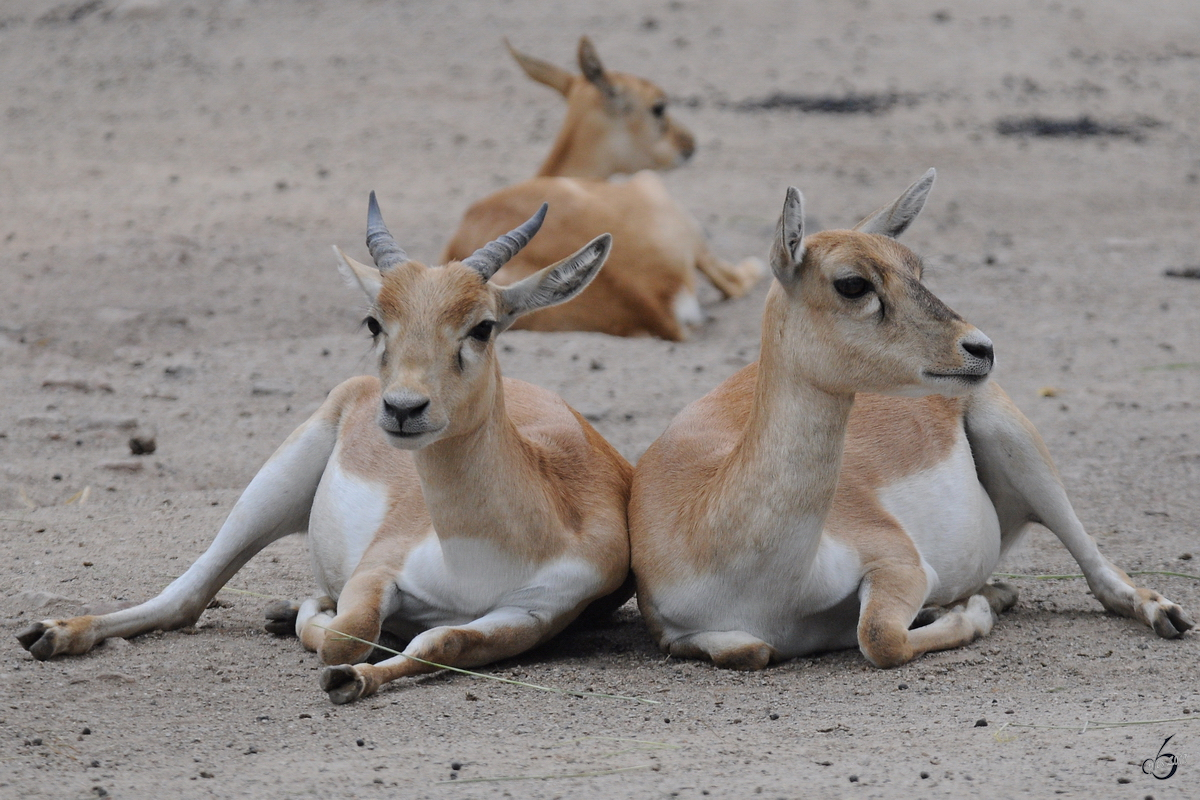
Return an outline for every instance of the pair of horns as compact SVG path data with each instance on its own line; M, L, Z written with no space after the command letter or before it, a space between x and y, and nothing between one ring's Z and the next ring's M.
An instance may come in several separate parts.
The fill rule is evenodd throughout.
M548 203L543 203L537 212L523 224L482 247L462 262L480 273L484 280L488 280L526 245L541 227L548 209ZM377 268L382 272L386 272L396 266L410 260L388 230L383 219L373 190L369 199L366 244Z

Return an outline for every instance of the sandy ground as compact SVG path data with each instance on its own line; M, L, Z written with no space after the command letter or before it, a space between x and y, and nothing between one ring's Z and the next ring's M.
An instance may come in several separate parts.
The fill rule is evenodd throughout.
M334 708L316 686L317 658L260 627L265 597L303 598L312 590L302 537L276 543L234 579L197 628L108 643L86 656L35 663L11 636L34 619L78 613L83 603L151 597L203 550L254 470L338 381L373 369L358 294L342 287L328 248L335 241L361 257L366 192L377 189L393 230L414 257L433 260L470 201L534 172L561 118L561 103L512 65L499 38L566 65L582 32L592 36L608 65L657 79L698 138L698 156L666 181L727 258L765 254L786 185L801 186L817 228L849 225L935 165L940 176L928 208L905 241L927 259L929 286L996 341L1000 380L1046 436L1082 518L1107 555L1128 569L1200 574L1200 429L1200 282L1163 274L1200 265L1200 9L1192 0L732 3L680 0L557 7L538 2L90 2L79 5L7 0L0 7L0 594L0 797L807 797L1029 797L1180 798L1200 796L1200 636L1171 641L1103 612L1080 581L1017 580L1022 600L986 640L885 673L852 650L742 675L662 658L629 606L609 628L573 634L489 672L565 689L618 693L655 702L582 699L445 674L395 686L362 703ZM559 391L634 461L680 408L756 356L762 289L728 304L704 294L712 322L685 345L588 335L504 334L504 370ZM1074 573L1075 565L1056 539L1039 528L1002 568L1013 573ZM774 94L882 100L876 114L745 108ZM999 126L1038 116L1084 123L1085 137L1002 136ZM1149 574L1138 579L1200 614L1200 580ZM1140 770L1171 734L1179 771L1160 781ZM135 459L126 444L133 432L156 435L158 451ZM1116 728L1095 723L1173 720Z

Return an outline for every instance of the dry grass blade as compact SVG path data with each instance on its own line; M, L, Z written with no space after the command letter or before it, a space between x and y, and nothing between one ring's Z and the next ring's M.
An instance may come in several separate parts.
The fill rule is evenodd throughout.
M63 505L81 504L85 503L89 497L91 492L91 486L89 485L73 495L64 502Z
M582 698L597 698L621 700L654 705L659 705L660 701L643 698L554 688L477 672L456 667L440 664L398 651L370 641L313 623L317 627L347 639L371 645L381 650L436 668L502 683L530 688L540 691Z
M286 600L286 598L282 598L277 596L254 592L249 590L240 589L236 589L228 587L222 587L219 591L256 597L269 600Z
M1001 573L997 572L992 574L994 577L1016 579L1047 580L1063 580L1084 578L1084 574L1029 574ZM1131 570L1126 574L1133 575L1158 575L1185 578L1200 581L1200 576L1170 571L1146 570Z
M630 744L634 746L611 751L601 754L599 758L610 758L631 753L658 750L674 750L683 749L683 746L655 740L645 740L622 737L596 736L584 736L547 749L555 749L572 745L577 745L586 742L600 742Z
M589 772L562 774L505 776L485 778L459 779L451 781L441 781L438 783L454 783L458 784L531 780L550 780L597 777L653 768L653 764L644 764L636 766Z
M1168 723L1200 721L1200 716L1188 717L1131 721L1097 721L1085 720L1082 728L1075 726L1045 725L1029 723L1009 722L1004 723L996 732L997 737L1006 727L1021 728L1078 731L1082 733L1090 729L1103 729L1136 726L1155 725Z

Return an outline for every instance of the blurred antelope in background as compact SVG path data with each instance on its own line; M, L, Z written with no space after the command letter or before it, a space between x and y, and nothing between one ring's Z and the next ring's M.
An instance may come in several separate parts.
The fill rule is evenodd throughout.
M546 215L544 206L527 222L461 261L432 269L409 259L387 230L371 193L367 241L375 266L362 265L336 250L345 276L366 293L372 305L366 323L380 351L380 378L356 377L335 388L318 410L283 443L250 483L205 554L152 601L110 614L39 622L19 634L20 643L38 659L85 652L105 639L193 625L218 590L257 552L283 535L306 531L320 597L272 608L268 630L294 633L327 664L320 683L335 703L350 702L397 678L436 669L400 655L373 665L364 663L383 633L407 643L405 653L440 664L468 668L515 655L551 638L596 600L614 607L629 597L626 510L632 468L557 394L501 375L493 342L521 315L572 298L593 279L610 251L611 238L602 234L574 254L506 288L489 283L489 278L528 243Z
M682 411L636 465L630 510L632 561L641 609L663 651L739 669L759 669L774 661L856 645L876 667L895 667L929 651L958 647L990 632L994 615L1017 601L1011 587L986 582L1003 556L1034 522L1047 526L1068 548L1104 608L1148 625L1162 637L1177 637L1194 625L1182 608L1153 591L1138 587L1100 552L1077 518L1038 432L995 383L986 383L993 366L993 344L921 285L921 259L894 240L920 212L935 178L932 169L897 200L851 229L804 235L802 197L789 188L770 258L774 279L763 314L761 358Z
M567 114L549 154L536 177L494 193L472 205L443 253L443 261L460 259L525 218L544 201L553 209L537 239L496 274L500 285L516 281L571 252L575 243L609 231L614 236L612 253L603 272L577 300L527 315L514 326L542 330L588 330L623 336L651 335L670 340L686 339L689 326L703 323L704 315L697 298L697 269L705 275L726 298L744 295L764 273L760 260L748 259L735 266L722 261L711 252L697 222L671 198L654 169L670 169L688 160L694 151L693 135L668 115L666 95L656 84L632 75L605 70L591 42L584 36L578 45L579 75L508 47L528 76L560 92L568 102ZM618 173L637 173L622 182L606 180Z

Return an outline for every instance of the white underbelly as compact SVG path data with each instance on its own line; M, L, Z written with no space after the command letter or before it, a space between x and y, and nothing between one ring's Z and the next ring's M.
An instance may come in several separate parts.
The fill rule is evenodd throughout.
M347 473L339 469L336 450L329 462L318 488L310 514L308 544L315 579L322 592L336 599L362 559L363 555L384 521L388 508L388 492L385 484Z
M904 478L880 490L878 496L884 508L898 520L915 544L921 556L929 581L926 603L945 604L974 591L984 584L999 562L1001 537L998 518L992 502L978 479L968 440L961 431L949 458L931 468Z

